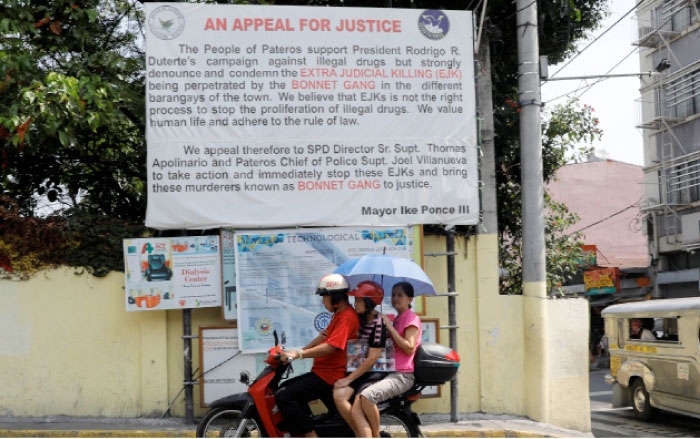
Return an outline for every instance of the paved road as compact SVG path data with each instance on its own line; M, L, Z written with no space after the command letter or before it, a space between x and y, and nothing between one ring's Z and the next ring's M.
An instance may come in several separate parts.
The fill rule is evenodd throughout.
M612 391L610 387L603 379L607 371L602 369L590 371L590 396L592 427L592 432L595 437L667 437L671 438L686 437L700 437L700 419L682 416L666 412L658 412L655 418L649 422L636 419L631 408L624 408L612 409Z

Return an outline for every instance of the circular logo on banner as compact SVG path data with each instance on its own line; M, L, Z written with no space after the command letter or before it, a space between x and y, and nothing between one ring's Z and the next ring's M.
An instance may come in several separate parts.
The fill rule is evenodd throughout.
M265 336L269 334L273 331L273 322L266 318L264 318L259 320L255 322L255 327L257 331L260 335Z
M446 15L441 10L426 10L419 16L418 27L422 34L428 38L434 40L438 40L445 37L449 30L449 21Z
M314 327L320 332L327 328L332 318L332 314L328 312L322 312L317 315L314 319Z
M171 6L160 6L151 13L148 19L148 26L152 34L158 38L164 40L170 40L178 37L183 32L185 25L184 15L177 9Z

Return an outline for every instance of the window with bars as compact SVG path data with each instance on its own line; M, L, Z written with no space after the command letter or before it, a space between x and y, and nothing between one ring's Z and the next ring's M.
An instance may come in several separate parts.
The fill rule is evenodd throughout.
M678 164L665 170L666 202L670 204L687 204L700 201L700 159L697 159Z
M700 68L664 84L661 91L662 106L664 113L663 115L674 119L682 119L700 113Z
M651 19L652 25L656 28L664 31L681 32L688 28L699 21L698 12L700 8L700 0L672 0L665 1L652 10L651 15Z

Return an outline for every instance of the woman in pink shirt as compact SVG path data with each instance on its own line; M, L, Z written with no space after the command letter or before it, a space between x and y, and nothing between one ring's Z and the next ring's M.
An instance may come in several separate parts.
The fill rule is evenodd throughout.
M380 415L377 404L405 392L411 388L415 382L413 361L416 350L421 343L422 333L420 318L410 309L414 294L414 290L411 284L406 282L399 282L392 288L392 305L398 313L392 324L386 316L382 316L395 346L395 364L396 372L388 374L385 378L360 391L359 400L353 404L352 413L354 422L360 437L379 437L379 427Z

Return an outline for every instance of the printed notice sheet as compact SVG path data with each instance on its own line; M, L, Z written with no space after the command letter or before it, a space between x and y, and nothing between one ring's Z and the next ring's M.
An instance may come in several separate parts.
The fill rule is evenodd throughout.
M320 279L348 260L367 254L384 254L409 258L413 257L416 240L413 234L417 228L344 228L274 230L236 233L236 273L238 308L238 322L240 346L244 352L259 352L273 347L273 331L285 332L288 348L301 348L318 335L318 331L326 327L331 317L322 305L321 298L315 294ZM390 292L387 292L383 303L379 309L386 314L394 312L390 305Z

